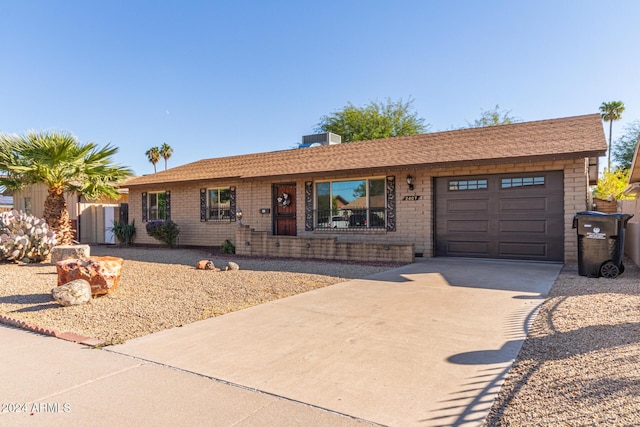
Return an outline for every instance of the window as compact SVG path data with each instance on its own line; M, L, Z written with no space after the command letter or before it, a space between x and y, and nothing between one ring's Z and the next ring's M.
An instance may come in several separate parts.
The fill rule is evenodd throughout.
M463 191L470 190L487 189L487 179L478 179L476 180L455 180L449 181L449 191Z
M385 179L381 178L344 181L321 182L316 184L316 206L315 229L352 230L378 228L386 228L386 206Z
M215 188L199 188L200 195L199 199L200 205L200 222L231 222L236 221L236 186L229 187Z
M222 188L220 189L207 189L207 211L206 221L231 221L230 206L230 188Z
M147 205L149 214L147 216L147 221L164 220L170 219L167 214L167 192L161 193L148 193L147 196L148 200Z
M541 177L525 177L503 178L501 181L501 188L521 187L526 186L530 186L545 185L545 177Z

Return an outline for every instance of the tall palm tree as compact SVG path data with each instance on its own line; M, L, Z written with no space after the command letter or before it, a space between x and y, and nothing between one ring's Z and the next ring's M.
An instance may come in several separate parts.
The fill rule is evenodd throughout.
M75 136L64 132L39 132L31 131L23 135L0 134L0 171L4 172L4 176L0 178L0 184L14 191L19 190L28 185L41 183L47 186L48 192L44 205L44 217L50 229L55 232L58 244L73 244L73 235L64 193L79 193L90 199L105 197L117 198L119 195L115 184L133 174L129 168L113 164L112 157L119 149L110 145L100 148L94 143L80 143Z
M609 102L603 102L599 108L603 120L610 123L609 141L608 150L608 170L611 171L611 161L612 139L612 127L613 121L621 120L621 115L625 109L624 103L621 101L613 101Z
M167 163L168 159L172 156L173 152L173 148L165 142L166 143L163 143L159 149L159 154L164 158L165 164L165 170L167 170Z
M156 165L159 161L160 157L161 157L160 152L158 147L153 147L148 150L145 153L148 159L153 165L154 169L154 173L158 172L157 171L156 169Z

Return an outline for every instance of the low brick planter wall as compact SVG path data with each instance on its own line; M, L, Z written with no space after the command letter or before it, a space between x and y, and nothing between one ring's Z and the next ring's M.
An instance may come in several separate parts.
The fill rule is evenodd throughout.
M617 201L613 200L613 201L604 200L595 198L594 197L593 202L595 205L595 209L593 210L605 213L616 213L617 211Z
M85 244L79 245L62 245L52 248L51 255L51 263L55 264L60 261L71 258L76 259L88 258L90 255L90 246Z
M415 261L415 244L402 244L340 241L336 238L316 238L289 236L274 236L262 231L256 231L247 226L241 226L236 229L236 254L252 256L287 257L292 258L361 261L402 262L410 263Z

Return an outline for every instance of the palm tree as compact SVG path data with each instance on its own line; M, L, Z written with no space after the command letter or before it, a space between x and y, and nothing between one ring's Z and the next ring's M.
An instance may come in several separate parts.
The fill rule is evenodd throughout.
M115 184L133 174L129 168L113 164L112 157L119 149L110 145L100 148L94 143L80 143L75 136L64 132L39 132L31 131L23 135L0 134L0 170L6 175L0 178L0 184L14 191L19 190L28 185L41 183L47 186L48 192L44 205L44 217L50 229L55 232L58 245L73 244L73 235L64 193L79 193L90 199L105 197L117 198L119 195Z
M167 163L168 159L172 156L173 152L173 148L165 142L166 143L163 143L159 149L159 154L164 158L165 164L165 170L167 170Z
M153 165L154 169L154 173L158 172L156 171L156 165L161 157L160 152L158 147L153 147L148 150L145 153L148 159Z
M610 122L609 142L608 149L608 170L611 171L611 161L612 139L612 127L613 121L621 120L621 115L625 108L623 101L612 101L610 102L603 102L600 107L599 107L602 119L606 122Z

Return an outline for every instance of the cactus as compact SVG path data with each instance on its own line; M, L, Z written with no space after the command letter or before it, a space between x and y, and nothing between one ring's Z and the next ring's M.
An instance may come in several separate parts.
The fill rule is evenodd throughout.
M49 230L46 221L20 211L14 210L0 214L0 261L5 261L40 262L44 261L56 244L55 234Z

